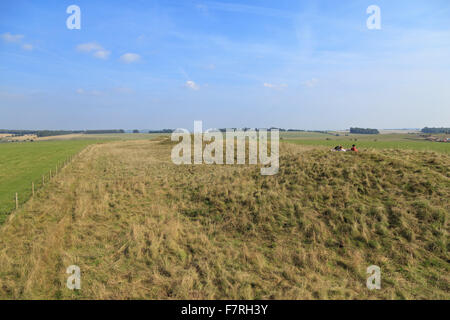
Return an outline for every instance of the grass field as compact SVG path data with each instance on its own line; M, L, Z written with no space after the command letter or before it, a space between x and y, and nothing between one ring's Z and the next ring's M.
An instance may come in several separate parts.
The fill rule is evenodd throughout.
M165 141L116 141L88 146L70 165L35 197L12 215L0 230L0 297L7 299L129 299L415 299L450 299L448 221L450 188L449 155L445 153L401 150L370 150L359 154L330 152L322 148L281 143L280 173L274 176L261 176L258 166L196 165L175 166L170 159L171 142ZM377 264L382 269L382 290L370 291L366 288L366 267ZM66 289L66 267L74 264L81 267L82 287L79 292Z
M39 141L24 143L0 143L0 225L4 221L8 213L12 211L15 207L15 193L19 193L19 203L22 204L28 200L32 192L31 185L34 182L36 190L42 187L42 176L45 175L45 180L49 179L50 169L55 173L56 165L59 165L70 156L77 153L87 146L91 144L121 140L153 139L162 135L156 134L98 134L94 135L78 134L39 138Z
M70 156L75 154L90 144L98 142L100 140L70 140L66 141L51 141L27 143L4 143L0 144L0 224L4 221L6 214L15 208L15 193L19 193L19 201L21 204L28 200L31 194L31 183L35 183L36 190L42 186L42 175L45 175L45 179L48 180L50 170L55 171L55 166L60 164Z
M302 145L308 145L315 146L319 145L333 148L337 145L342 145L347 148L350 148L355 143L360 150L375 149L399 149L423 151L433 151L445 153L450 153L450 143L442 143L426 141L417 134L391 134L369 135L350 134L346 136L342 134L339 136L328 134L309 132L296 132L292 133L282 133L281 136L284 140L284 141Z
M39 141L50 140L54 141L61 140L92 140L90 139L99 140L105 140L105 141L109 140L113 141L120 140L138 140L153 139L160 136L167 136L167 134L154 133L148 134L150 133L124 133L122 134L74 134L55 136L43 137L39 138Z

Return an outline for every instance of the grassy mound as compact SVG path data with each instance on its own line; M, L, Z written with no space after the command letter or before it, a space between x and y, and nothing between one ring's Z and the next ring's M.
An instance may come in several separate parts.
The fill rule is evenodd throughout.
M58 178L5 223L0 232L0 298L142 298L165 299L169 298L270 299L376 299L449 298L448 220L450 188L449 155L430 152L404 151L372 151L360 154L339 153L282 143L279 175L262 177L256 166L202 165L176 166L170 162L171 143L131 141L92 146ZM82 289L76 292L67 290L65 269L73 263L81 267ZM382 273L382 290L370 291L366 288L366 268L378 264Z

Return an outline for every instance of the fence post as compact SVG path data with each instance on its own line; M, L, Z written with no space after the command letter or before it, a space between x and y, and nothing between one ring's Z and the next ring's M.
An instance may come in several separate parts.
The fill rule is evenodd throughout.
M18 209L18 194L16 191L15 196L16 210Z
M35 192L34 181L33 183L32 181L32 195L34 198Z
M45 179L43 174L42 176L42 184L44 187L45 183Z

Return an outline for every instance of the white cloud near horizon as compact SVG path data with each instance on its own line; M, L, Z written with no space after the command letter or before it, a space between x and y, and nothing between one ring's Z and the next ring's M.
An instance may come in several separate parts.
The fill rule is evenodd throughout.
M282 83L284 84L276 84L268 83L264 83L263 86L267 88L274 89L278 89L287 88L288 86L289 85Z
M132 89L127 87L115 87L107 89L101 90L86 90L82 88L79 88L74 91L79 95L94 96L99 96L105 94L111 95L114 94L122 94L120 95L127 94L132 94L136 92Z
M133 89L126 87L117 87L113 89L115 93L126 94L131 94L135 92Z
M75 92L80 95L98 96L99 96L103 94L103 92L97 90L93 90L87 91L81 88L80 88L75 91Z
M125 53L127 54L123 54L120 58L120 60L124 63L128 64L140 61L141 57L139 54L131 53Z

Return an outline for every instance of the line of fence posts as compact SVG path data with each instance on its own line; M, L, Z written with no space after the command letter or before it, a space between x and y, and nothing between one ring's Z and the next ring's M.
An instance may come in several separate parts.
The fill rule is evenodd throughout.
M75 155L69 155L63 162L61 167L61 162L59 166L60 170L65 167L70 163L72 162L74 158L78 153ZM19 207L19 195L17 191L15 194L15 209L17 210ZM35 184L33 180L31 183L31 192L33 198L35 195ZM46 181L45 178L46 174L42 175L42 186L44 186ZM57 162L55 169L55 171L53 177L57 176L58 170L58 164ZM52 169L50 169L49 173L49 177L48 181L50 181L52 177Z

